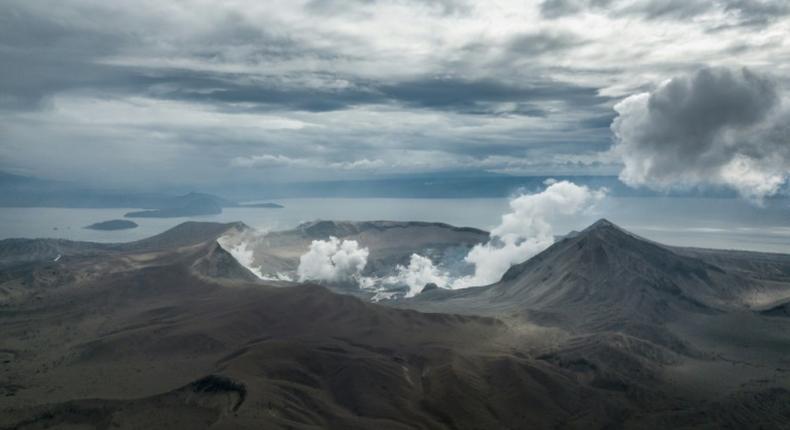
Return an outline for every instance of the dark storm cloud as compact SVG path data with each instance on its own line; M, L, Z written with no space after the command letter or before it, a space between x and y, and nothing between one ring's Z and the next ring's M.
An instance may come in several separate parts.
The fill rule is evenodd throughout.
M547 18L557 18L575 14L589 8L603 8L609 6L614 0L543 0L540 5L540 10L543 16Z
M250 109L265 111L297 111L320 112L339 110L362 105L396 104L477 115L502 115L546 116L548 112L535 103L543 101L558 101L571 105L593 106L607 100L596 95L596 89L559 82L545 81L534 84L512 84L493 79L426 78L398 81L378 81L355 76L313 72L286 76L249 76L244 73L224 73L169 67L152 69L131 64L117 65L101 63L99 59L142 46L144 34L108 32L98 28L75 27L13 7L0 20L0 42L6 57L0 66L0 107L15 109L41 108L49 96L63 91L84 90L217 104L221 109L232 109L234 104L248 104ZM209 30L184 42L183 52L198 60L221 64L231 60L232 48L251 47L243 52L246 58L256 62L283 61L305 58L336 59L340 54L314 48L283 34L273 34L253 25L242 15L233 13L220 16ZM582 42L568 32L522 34L512 38L506 45L508 55L533 56L552 51L562 51ZM320 82L344 81L340 87L322 86ZM448 5L460 5L454 2L441 2ZM512 103L503 109L500 103Z
M518 35L509 41L507 48L508 55L521 55L529 57L538 56L547 53L558 53L585 44L584 40L574 34L566 32L543 32Z
M707 184L723 184L734 188L747 197L758 199L777 192L790 170L790 134L787 125L790 115L780 108L780 93L777 83L770 77L746 69L704 68L690 75L675 77L651 93L630 97L616 106L619 115L612 125L617 141L615 150L622 158L625 166L620 178L630 185L644 185L659 189Z
M711 0L650 0L622 8L619 13L623 15L635 15L642 16L647 19L689 19L707 12L715 6Z
M0 65L0 109L34 109L44 107L48 98L57 93L72 90L158 96L169 96L183 100L189 94L210 89L202 98L207 101L232 102L261 101L265 104L315 111L338 109L348 105L348 100L364 98L362 92L340 95L338 101L318 91L278 89L273 81L269 86L244 83L244 75L212 74L177 68L156 69L129 64L117 65L101 62L105 58L120 53L145 49L147 41L143 31L120 32L99 25L91 26L34 13L11 3L6 13L0 13L0 51L4 55ZM221 64L228 61L233 48L251 46L243 54L256 62L311 57L334 57L334 55L302 44L285 35L275 35L251 24L239 12L221 15L208 31L182 41L180 54L187 54L194 59ZM92 9L89 18L101 21L102 11Z
M103 67L98 67L90 62L97 56L112 52L113 48L124 41L124 37L110 34L105 37L87 33L44 17L37 16L23 9L10 6L6 13L0 13L0 51L3 59L0 63L0 107L28 109L40 106L47 96L60 90L76 86L94 86L98 82L105 82L111 79L112 72ZM117 81L125 80L125 76L119 76Z
M587 10L611 14L613 16L639 16L649 20L658 19L675 19L679 20L690 19L712 11L719 10L734 14L737 19L735 24L741 26L760 25L786 15L790 14L790 4L785 0L644 0L633 2L626 2L619 0L544 0L540 6L542 15L547 18L558 18L575 14Z
M616 116L614 113L607 113L607 114L584 119L578 123L582 128L589 129L609 129L612 123Z
M249 110L272 111L286 111L291 110L315 112L342 110L357 105L383 102L383 97L372 88L363 85L336 89L281 82L277 77L256 77L254 81L235 74L198 73L186 71L173 70L164 72L159 76L146 77L140 80L140 84L146 87L150 96L169 99L215 104L224 109L233 109L232 105L245 104ZM321 80L330 80L336 78L330 75L317 74L309 76L302 76L302 80L309 78ZM300 77L293 77L298 82Z
M135 0L6 0L0 3L0 158L4 166L67 179L89 176L96 165L133 184L141 176L127 165L145 166L148 181L200 179L209 181L239 174L239 166L281 163L287 180L321 172L326 177L361 168L365 175L401 173L405 171L485 169L514 171L535 166L604 165L607 161L598 155L611 144L611 106L636 91L653 90L657 82L706 64L726 51L736 57L733 62L775 69L777 76L787 76L783 26L775 17L788 13L784 2L748 0L690 1L552 0L541 2L441 0L287 0L218 2ZM767 24L758 34L744 24L762 20ZM760 131L767 138L783 134L779 128ZM636 26L619 17L644 17ZM717 26L729 30L712 34Z
M604 102L608 99L598 96L596 88L583 87L565 83L548 81L536 83L532 85L515 85L493 80L469 80L450 78L426 78L382 86L380 89L388 98L416 106L430 108L449 109L461 111L473 110L490 103L559 101L575 105L595 106Z
M378 0L310 0L307 4L307 9L313 11L326 14L335 14L346 13L355 8L361 6L372 6L386 4L386 1ZM462 14L469 13L471 9L469 2L465 0L406 0L413 6L424 7L438 14L443 15Z
M724 4L725 9L736 13L741 16L745 24L762 24L790 14L790 3L785 0L726 0Z
M4 80L0 86L5 94L14 96L22 107L33 107L48 96L60 91L86 88L95 91L110 91L168 99L215 104L222 109L232 109L233 105L244 104L250 109L265 111L286 111L291 110L315 112L341 110L356 106L396 104L479 115L503 113L500 103L512 103L504 112L513 115L544 116L548 113L536 105L537 102L555 101L575 106L594 106L606 102L607 98L599 96L595 88L550 81L540 82L530 85L516 85L493 80L469 80L458 78L425 78L400 82L385 83L366 80L354 81L355 77L320 74L292 77L294 81L325 81L342 80L348 84L338 88L283 83L277 76L248 79L237 74L210 73L176 69L154 70L129 66L117 66L87 63L60 58L30 59L12 54L13 59L0 69L0 74L14 78Z

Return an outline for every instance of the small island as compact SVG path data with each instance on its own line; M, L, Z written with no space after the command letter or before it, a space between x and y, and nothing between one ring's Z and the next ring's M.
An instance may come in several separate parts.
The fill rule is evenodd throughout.
M115 219L117 220L112 220L100 222L95 223L85 227L87 229L107 231L130 229L138 227L138 224L132 221L127 220L123 220Z

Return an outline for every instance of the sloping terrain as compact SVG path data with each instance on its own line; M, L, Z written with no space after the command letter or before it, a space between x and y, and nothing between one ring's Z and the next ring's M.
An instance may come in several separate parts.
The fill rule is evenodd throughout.
M576 235L563 240L533 259L512 268L499 284L458 291L432 290L400 305L444 313L427 313L372 304L313 285L270 286L254 277L217 243L217 239L245 231L243 224L188 223L145 241L116 245L58 243L58 251L69 250L56 263L37 250L43 241L0 242L2 246L33 250L23 263L10 264L2 272L0 318L0 428L185 428L359 429L688 428L785 428L790 416L790 364L787 353L790 318L749 307L747 290L780 292L783 261L778 255L769 259L777 274L764 285L745 263L737 265L737 276L697 250L685 253L635 237L604 221ZM352 229L346 237L364 237L365 229ZM408 238L393 248L406 250Z
M672 320L675 315L689 313L711 314L756 309L780 302L790 294L790 256L785 255L677 248L665 246L636 236L605 220L600 220L582 232L563 238L543 252L523 263L511 267L498 283L489 286L456 291L438 290L427 292L413 301L415 307L449 306L459 309L478 309L483 313L519 313L530 310L534 317L560 320L583 331L596 331L621 328L621 323L660 323Z
M211 231L220 236L236 225L210 226L199 235L197 224L166 233L179 247L152 249L151 244L161 242L161 237L97 257L75 255L58 263L59 282L25 284L31 293L7 302L0 310L3 367L0 428L80 427L85 428L300 428L507 428L599 425L609 421L607 408L626 409L628 403L619 392L595 394L596 389L579 385L571 373L512 348L513 339L524 339L493 318L421 313L378 306L313 285L277 288L247 281L242 268L211 240L189 245L180 234L188 230L194 238Z
M510 269L497 284L457 291L433 290L395 305L429 311L448 311L495 316L516 327L520 324L555 329L554 336L560 340L539 358L586 375L599 385L633 391L633 385L650 381L668 384L670 392L690 402L676 412L662 412L663 418L639 416L659 427L703 426L702 422L690 423L683 420L700 420L700 409L715 408L724 422L747 422L749 418L772 417L774 425L762 424L768 428L780 428L778 416L786 417L787 411L776 398L786 399L790 385L790 362L786 352L790 346L790 321L785 316L786 297L790 290L787 274L790 269L790 256L782 255L667 247L631 234L604 219L583 231L559 241L539 255ZM774 405L770 411L759 411L761 405L743 406L739 402L762 397L773 399L765 403Z

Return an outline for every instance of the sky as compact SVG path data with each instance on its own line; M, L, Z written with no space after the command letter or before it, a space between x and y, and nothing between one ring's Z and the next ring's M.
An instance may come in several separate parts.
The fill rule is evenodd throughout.
M784 0L546 0L542 1L392 0L269 0L265 1L151 0L4 0L0 10L0 170L23 175L115 185L361 179L420 173L485 172L513 175L618 175L628 186L663 189L711 184L726 186L755 201L778 192L790 173L789 124L785 101L790 81L790 4Z

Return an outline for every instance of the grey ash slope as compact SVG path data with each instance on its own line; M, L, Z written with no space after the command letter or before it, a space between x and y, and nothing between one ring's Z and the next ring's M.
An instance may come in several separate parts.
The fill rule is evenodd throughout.
M512 267L488 293L493 303L521 303L545 311L566 313L593 329L598 330L616 327L624 322L662 322L670 319L675 312L711 312L716 308L739 303L737 291L733 291L731 276L722 269L701 259L678 254L665 247L633 235L605 220L601 220L574 237L561 241L549 250L522 264ZM596 315L600 309L607 309L606 315Z
M154 250L158 248L172 248L192 245L214 239L231 230L241 231L249 228L240 222L222 224L207 222L184 222L160 234L137 241L122 243L101 243L43 238L37 239L17 238L0 240L0 269L11 267L18 264L51 262L57 258L95 256L101 254L135 251Z
M538 259L513 268L505 281L490 287L454 292L434 290L407 305L441 308L445 313L427 313L376 305L311 284L277 288L249 279L249 273L216 244L219 237L246 229L243 224L189 223L145 241L116 245L30 241L0 242L0 250L7 246L28 253L27 262L1 272L0 291L29 291L9 298L0 307L0 391L0 429L78 428L465 429L543 429L784 428L790 415L790 364L786 356L790 317L769 317L744 309L745 300L722 306L726 297L740 297L752 284L716 289L716 263L638 239L605 223L555 244ZM383 247L391 236L393 252L404 253L411 237L435 243L427 232L447 232L447 226L394 224L362 229L344 224L324 224L314 235L348 229L346 237L368 238ZM70 252L56 263L45 258L53 249ZM645 312L665 302L669 313ZM740 277L751 279L746 264L739 264ZM460 238L479 238L479 232L460 232ZM768 261L781 274L782 258ZM556 294L539 284L552 281Z
M790 292L790 256L785 255L675 248L640 238L603 219L583 231L559 241L530 260L510 268L501 281L489 286L457 291L432 290L397 305L426 311L455 312L495 316L530 331L538 327L556 329L557 343L538 356L561 367L571 369L597 386L624 390L636 396L661 397L657 392L688 399L678 410L655 413L635 413L632 423L647 427L692 428L703 425L706 408L716 406L721 417L732 412L730 419L747 423L751 418L772 417L766 427L780 429L789 416L787 410L774 405L759 413L760 403L740 404L764 396L768 406L779 392L784 397L790 387L790 363L785 352L790 348L790 320L786 316L786 302Z
M537 361L511 347L512 332L504 324L493 318L422 313L377 306L312 285L275 288L237 276L241 269L216 243L218 237L236 225L192 225L101 255L73 255L53 268L48 262L38 263L59 275L55 283L32 283L24 286L36 294L5 303L0 310L0 352L4 361L0 403L0 428L31 429L44 427L111 428L188 428L357 429L532 428L601 426L611 421L608 410L630 408L624 395L578 384L570 372L544 361ZM163 246L164 239L172 240L176 246ZM197 243L195 237L209 238Z
M760 299L778 298L790 296L790 278L785 275L790 269L790 256L767 254L675 248L662 245L632 234L605 220L600 220L583 231L563 239L528 261L511 267L500 281L490 286L458 291L431 291L414 300L415 306L436 304L440 306L478 308L498 312L530 310L571 317L569 321L598 330L613 327L623 321L656 323L670 320L675 312L712 313L748 309L762 305ZM606 310L604 319L595 315L602 309ZM745 261L754 262L750 267Z
M137 267L135 260L143 258L154 260L160 257L163 250L173 251L182 248L204 245L214 247L219 236L246 231L249 227L240 222L230 223L185 222L162 233L142 240L123 243L101 243L74 241L59 239L10 239L0 240L0 304L24 297L38 295L40 288L47 288L105 275L117 270L124 270ZM250 272L233 260L233 264L242 270L233 269L234 272L250 281ZM215 257L219 258L226 251L218 250Z

